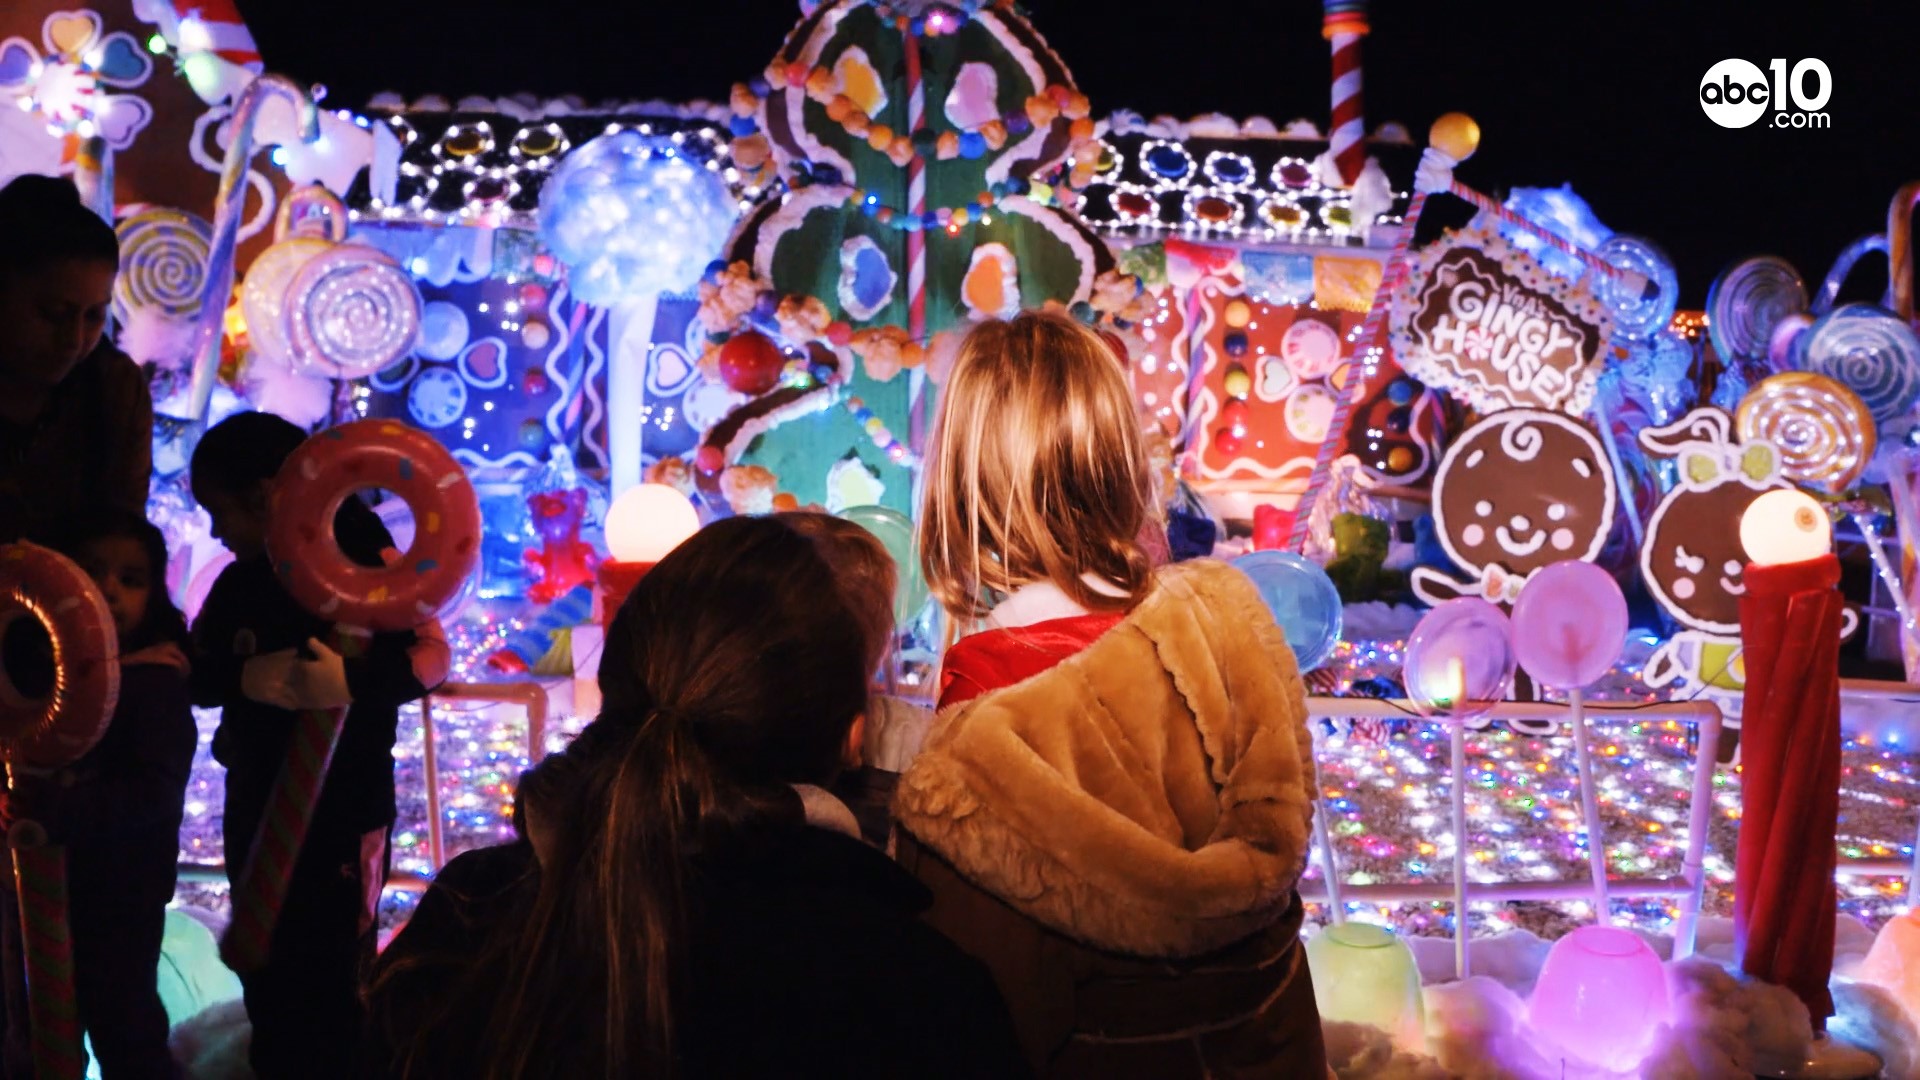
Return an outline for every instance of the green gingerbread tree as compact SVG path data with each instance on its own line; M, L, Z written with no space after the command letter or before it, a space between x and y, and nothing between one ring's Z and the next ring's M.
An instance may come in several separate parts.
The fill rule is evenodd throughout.
M797 501L830 505L858 497L859 477L836 465L855 455L884 486L883 504L909 513L915 450L960 334L971 322L1055 303L1075 305L1134 289L1116 273L1110 249L1087 225L1058 204L1054 181L1085 182L1099 151L1087 105L1061 60L1010 6L831 0L807 11L761 79L734 88L734 167L784 181L786 191L744 219L702 289L702 318L713 342L702 367L751 398L709 430L697 465L703 487L722 489L720 469L772 482L765 474L727 466L761 466Z

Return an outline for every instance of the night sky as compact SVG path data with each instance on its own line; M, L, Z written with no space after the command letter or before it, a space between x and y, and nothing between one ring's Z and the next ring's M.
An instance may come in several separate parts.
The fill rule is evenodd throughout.
M1679 266L1685 307L1700 307L1713 276L1735 258L1770 252L1795 263L1814 289L1845 244L1884 228L1891 194L1920 171L1920 2L1757 3L1740 0L1559 3L1472 2L1407 4L1375 1L1365 60L1368 125L1397 119L1418 135L1443 111L1466 110L1483 125L1483 149L1458 175L1483 191L1571 183L1611 228L1652 238ZM799 14L794 0L704 0L673 5L542 0L501 3L442 0L238 0L270 68L329 86L332 106L355 107L377 92L504 95L524 91L586 98L724 99L729 85L759 72ZM1101 115L1116 108L1187 117L1204 112L1326 122L1328 66L1318 4L1284 0L1188 0L1152 4L1153 15L1113 15L1147 3L1032 0L1027 14L1069 65ZM1775 56L1791 65L1808 55L1825 61L1833 76L1828 130L1725 129L1711 122L1698 105L1698 82L1716 61L1740 56L1764 70ZM1877 260L1857 273L1842 298L1878 299L1886 276Z

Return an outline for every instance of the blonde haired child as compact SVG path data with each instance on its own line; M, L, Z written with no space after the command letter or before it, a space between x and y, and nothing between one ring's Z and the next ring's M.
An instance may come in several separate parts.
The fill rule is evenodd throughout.
M992 968L1037 1074L1064 1077L1326 1076L1314 994L1298 938L1303 911L1294 886L1306 860L1312 776L1302 683L1284 639L1249 582L1227 565L1204 560L1155 569L1141 539L1158 517L1141 427L1120 361L1097 335L1064 316L1034 312L976 328L964 342L944 391L928 454L919 537L926 579L961 634L943 662L941 712L895 797L897 857L935 893L929 921Z

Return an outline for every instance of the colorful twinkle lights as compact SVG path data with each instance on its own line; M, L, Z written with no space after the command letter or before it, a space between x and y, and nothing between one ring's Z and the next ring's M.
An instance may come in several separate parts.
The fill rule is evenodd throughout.
M1335 721L1317 741L1316 760L1332 843L1347 881L1353 884L1448 881L1455 840L1448 823L1448 738L1444 727L1408 719ZM1574 880L1588 873L1573 747L1565 737L1539 737L1496 727L1468 732L1467 745L1468 870L1475 881ZM1679 876L1687 844L1693 752L1691 728L1676 721L1609 724L1596 729L1595 763L1611 873L1622 878ZM1914 808L1920 804L1920 759L1906 746L1849 739L1842 749L1840 910L1877 927L1909 909L1904 877L1846 875L1847 861L1912 862ZM515 707L433 700L445 855L511 839L511 792L528 763L526 717ZM395 753L399 814L394 831L394 867L403 874L430 874L421 717L417 705L406 708ZM529 628L538 612L511 595L474 603L446 626L458 683L498 679L484 661ZM1341 641L1317 677L1315 692L1344 696L1398 696L1404 643L1396 640ZM210 757L210 742L218 712L204 712L182 839L182 862L219 865L224 772ZM1727 917L1732 909L1734 843L1740 815L1738 774L1728 766L1717 774L1706 861L1705 915ZM1588 902L1475 902L1468 914L1476 936L1523 928L1552 939L1594 918ZM1405 935L1448 936L1456 918L1449 901L1394 904L1348 903L1350 919L1393 926ZM1632 706L1656 699L1638 677L1652 644L1636 637L1626 660L1588 694L1590 701ZM1680 913L1679 899L1616 896L1611 913L1617 926L1670 934ZM565 678L544 681L554 690L547 749L556 748L593 717L576 713ZM219 911L226 904L224 881L182 883L183 901ZM418 897L404 886L389 889L382 920L391 927ZM1323 871L1315 857L1304 891L1314 892ZM1324 924L1330 914L1324 904L1310 904L1310 917Z

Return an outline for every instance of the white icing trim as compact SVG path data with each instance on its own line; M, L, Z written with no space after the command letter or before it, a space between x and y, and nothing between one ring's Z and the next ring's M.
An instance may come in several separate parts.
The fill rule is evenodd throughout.
M851 188L843 186L811 186L783 197L780 207L760 220L754 245L753 264L754 274L764 281L772 280L771 265L775 249L782 235L803 225L805 217L815 209L844 204L852 192Z
M1033 221L1070 248L1079 269L1079 279L1070 301L1086 300L1091 295L1094 277L1094 248L1087 238L1070 224L1064 211L1056 211L1024 196L1011 196L1000 201L999 207L1003 212L1014 213Z

